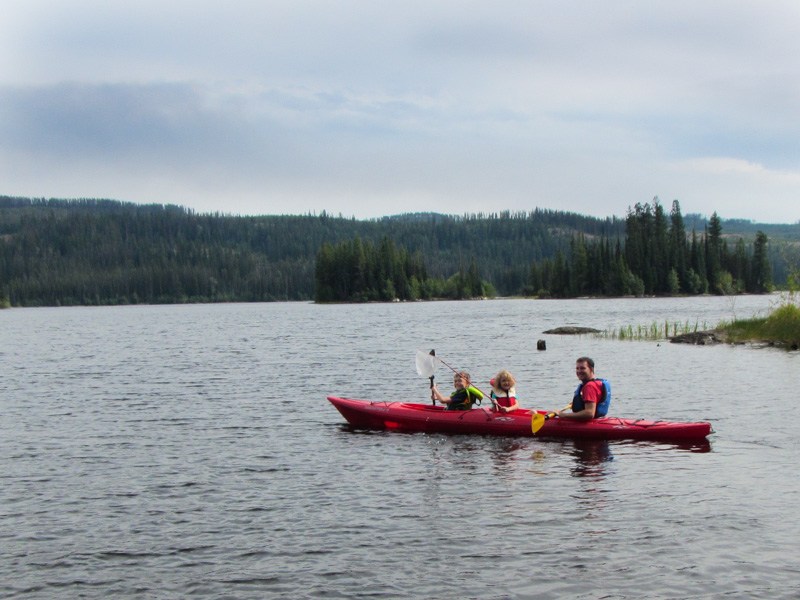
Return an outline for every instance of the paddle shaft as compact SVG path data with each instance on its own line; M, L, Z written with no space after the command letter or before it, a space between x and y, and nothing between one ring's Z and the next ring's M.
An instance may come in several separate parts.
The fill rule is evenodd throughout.
M431 398L432 405L435 406L436 402L435 396L433 391L434 385L434 374L431 374L430 378L428 379L430 380ZM432 349L429 354L432 356L435 356L435 349Z

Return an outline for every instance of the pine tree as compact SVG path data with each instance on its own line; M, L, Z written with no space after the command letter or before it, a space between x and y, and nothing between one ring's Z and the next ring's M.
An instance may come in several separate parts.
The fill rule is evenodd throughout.
M690 288L688 282L688 262L687 257L688 249L687 238L683 218L681 212L680 205L678 200L674 200L672 206L670 217L670 239L669 243L670 261L671 267L675 269L679 283L679 291L690 293Z
M706 274L709 285L709 289L714 293L719 293L719 286L722 273L722 241L721 234L722 230L721 221L716 212L714 212L709 221L706 232L706 248L705 252Z
M752 262L752 273L751 277L752 287L752 291L756 293L766 293L772 290L772 280L770 264L768 258L768 238L763 232L759 230L756 235L754 246Z

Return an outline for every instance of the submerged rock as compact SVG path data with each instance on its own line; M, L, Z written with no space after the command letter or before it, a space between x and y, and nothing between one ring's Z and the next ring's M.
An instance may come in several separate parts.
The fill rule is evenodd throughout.
M727 342L726 336L719 331L715 330L708 330L706 331L702 331L686 333L675 336L669 339L671 343L682 343L698 345L713 345Z
M552 329L542 332L548 334L574 335L579 334L597 333L601 333L601 330L596 329L588 327L567 326L563 326Z

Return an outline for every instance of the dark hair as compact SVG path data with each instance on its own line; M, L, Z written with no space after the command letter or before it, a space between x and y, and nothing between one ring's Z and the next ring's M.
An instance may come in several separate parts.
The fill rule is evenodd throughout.
M584 356L577 358L576 363L580 363L584 362L588 364L591 370L594 371L595 368L595 364L593 359L589 357L585 356Z

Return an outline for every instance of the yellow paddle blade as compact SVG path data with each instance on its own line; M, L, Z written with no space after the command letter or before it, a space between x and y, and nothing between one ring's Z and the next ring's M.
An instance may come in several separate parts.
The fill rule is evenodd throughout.
M542 414L537 412L532 415L531 425L532 433L535 435L543 426L546 420L546 416Z

